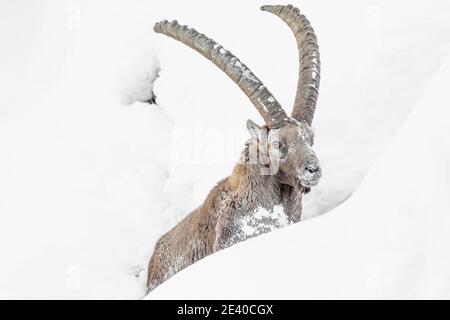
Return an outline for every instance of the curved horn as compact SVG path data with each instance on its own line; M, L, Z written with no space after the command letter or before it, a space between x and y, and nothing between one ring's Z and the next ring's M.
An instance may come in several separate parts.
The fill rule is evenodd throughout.
M291 29L295 36L299 53L299 77L297 86L297 90L292 113L292 117L300 121L304 121L311 125L313 118L317 100L320 81L320 60L319 49L316 36L313 29L305 16L300 13L299 9L289 5L285 6L281 5L266 5L261 7L261 11L266 11L272 13L282 19Z
M211 61L229 76L241 89L246 94L257 109L269 127L278 127L282 125L284 121L288 120L288 116L274 97L258 78L253 74L249 68L230 52L214 41L203 34L199 33L194 29L179 25L177 21L169 22L166 20L155 24L154 31L168 36L181 42L202 54L206 58Z

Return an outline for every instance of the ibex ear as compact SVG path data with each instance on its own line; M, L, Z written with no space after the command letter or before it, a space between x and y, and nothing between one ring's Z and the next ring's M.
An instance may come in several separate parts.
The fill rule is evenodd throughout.
M259 126L251 120L247 120L247 129L252 137L253 138L256 140L259 140L260 138L260 133L261 127Z

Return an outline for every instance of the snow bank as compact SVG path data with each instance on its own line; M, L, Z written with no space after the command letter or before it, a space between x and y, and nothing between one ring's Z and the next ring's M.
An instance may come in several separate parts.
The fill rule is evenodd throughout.
M304 299L319 298L450 298L450 200L448 196L450 185L450 114L448 107L450 100L447 87L450 80L450 57L435 77L406 123L355 193L348 201L328 214L245 242L211 256L180 273L151 293L148 298L254 298L267 299L290 298Z

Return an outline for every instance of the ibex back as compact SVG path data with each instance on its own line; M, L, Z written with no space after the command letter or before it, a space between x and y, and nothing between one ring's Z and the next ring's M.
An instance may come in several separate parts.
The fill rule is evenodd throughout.
M289 117L276 99L248 67L230 52L211 39L193 29L180 25L175 21L163 21L155 25L154 30L173 38L196 50L226 73L250 99L265 121L265 125L260 127L250 120L246 123L251 137L246 143L239 162L235 167L231 176L219 182L210 192L202 206L196 209L157 242L149 264L147 286L151 290L185 267L210 254L238 242L300 220L302 209L301 204L302 194L308 192L312 186L317 184L321 176L319 162L312 149L313 141L313 131L311 127L317 99L320 79L320 58L316 36L308 20L295 8L290 5L286 6L277 5L260 8L278 16L290 27L296 37L299 54L299 76L296 95L292 113Z

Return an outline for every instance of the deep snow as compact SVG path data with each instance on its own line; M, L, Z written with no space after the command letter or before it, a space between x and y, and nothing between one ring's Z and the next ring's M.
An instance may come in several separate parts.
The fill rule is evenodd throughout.
M203 201L208 191L216 182L229 174L248 136L244 123L249 118L261 123L259 116L245 96L217 68L193 51L152 32L153 22L175 18L209 35L241 58L289 110L294 97L297 72L297 54L294 39L282 22L258 9L265 1L231 1L219 6L213 1L181 1L133 0L129 1L45 0L38 2L20 1L0 1L0 88L0 244L0 297L17 298L137 298L143 296L147 261L157 238ZM416 103L449 51L450 7L447 1L359 1L307 0L297 4L312 22L318 36L322 59L322 82L314 125L316 132L316 150L324 170L322 181L305 200L305 218L313 217L332 209L351 195L381 151ZM153 89L157 96L158 106L137 102L147 99ZM160 67L160 77L153 87L152 80ZM321 220L313 219L304 224L311 225Z
M450 97L447 87L450 80L450 54L445 64L435 77L406 123L350 199L328 214L242 243L206 258L176 275L149 294L148 298L197 299L277 299L281 298L290 299L437 299L450 298L450 201L448 194L450 187L450 112L448 108Z

